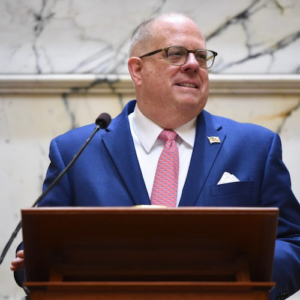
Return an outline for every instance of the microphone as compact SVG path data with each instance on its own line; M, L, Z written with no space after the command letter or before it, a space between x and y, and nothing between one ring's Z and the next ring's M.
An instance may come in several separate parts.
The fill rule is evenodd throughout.
M73 165L79 157L89 143L95 135L100 129L105 129L103 130L108 131L107 128L109 125L111 121L111 116L106 113L102 113L96 118L95 122L96 126L92 134L86 141L82 147L80 149L75 155L74 157L66 167L58 176L48 187L38 198L31 207L35 207L52 189L68 171ZM12 234L5 247L1 255L0 260L0 265L1 265L12 243L16 237L19 231L22 227L22 221L20 221Z
M106 113L102 113L96 118L95 123L98 127L99 125L101 129L106 129L109 125L111 121L111 116L108 114Z

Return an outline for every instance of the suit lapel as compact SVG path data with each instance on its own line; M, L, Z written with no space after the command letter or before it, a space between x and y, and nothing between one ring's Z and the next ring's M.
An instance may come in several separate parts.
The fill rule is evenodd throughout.
M150 201L138 161L135 149L130 130L128 118L128 115L134 107L131 102L119 116L117 122L116 120L117 125L113 125L109 132L103 135L103 142L110 156L113 161L118 172L133 202L133 205L150 205Z
M220 132L221 125L217 123L209 113L204 111L198 118L196 136L194 148L188 173L185 184L183 190L179 206L193 206L197 200L202 190L209 175L211 169L221 149L225 139L226 135ZM220 143L216 143L210 144L210 143L207 137L213 137L215 136L220 138Z

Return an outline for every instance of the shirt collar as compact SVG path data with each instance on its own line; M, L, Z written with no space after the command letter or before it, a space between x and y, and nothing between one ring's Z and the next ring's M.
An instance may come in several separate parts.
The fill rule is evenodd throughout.
M188 144L189 147L193 148L194 146L195 139L196 133L196 126L197 118L194 118L187 123L180 127L175 130L178 135L184 142Z
M148 118L142 114L137 104L133 113L132 119L132 123L133 129L143 147L147 153L149 153L157 139L163 128L158 125ZM195 140L196 128L196 117L190 121L182 126L174 130L178 135L182 141L186 143L189 147L193 148Z

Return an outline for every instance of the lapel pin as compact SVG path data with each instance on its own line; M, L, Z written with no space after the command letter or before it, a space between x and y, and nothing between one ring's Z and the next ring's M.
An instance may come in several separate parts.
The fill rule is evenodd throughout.
M211 145L212 144L217 143L221 143L221 142L220 138L215 136L210 136L212 137L207 137Z

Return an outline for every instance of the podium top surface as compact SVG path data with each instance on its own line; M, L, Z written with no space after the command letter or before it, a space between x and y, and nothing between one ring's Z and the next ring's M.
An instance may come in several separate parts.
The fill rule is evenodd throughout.
M136 205L138 206L124 207L44 207L30 208L22 209L22 215L41 214L110 214L126 214L130 213L139 214L197 214L210 214L208 215L217 214L222 214L229 215L227 214L244 215L244 214L251 215L271 215L276 216L278 213L278 208L245 207L181 207L173 208L161 206L149 205Z

